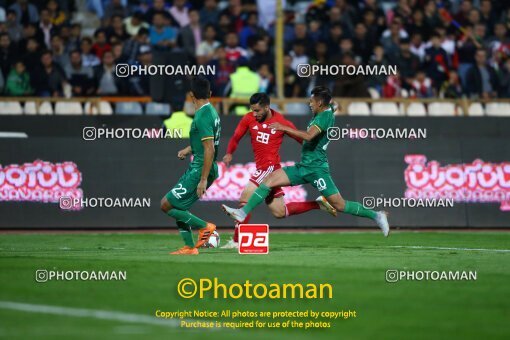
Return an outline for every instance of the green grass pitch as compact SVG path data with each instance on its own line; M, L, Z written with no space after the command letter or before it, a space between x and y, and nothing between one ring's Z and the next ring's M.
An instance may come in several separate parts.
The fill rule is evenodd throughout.
M0 234L0 338L17 339L91 339L146 339L150 338L183 339L307 339L510 339L510 251L493 251L510 249L510 232L395 232L387 240L378 233L367 232L309 233L272 233L270 237L270 253L266 255L239 255L233 250L213 249L203 250L199 256L170 256L167 252L182 246L178 234L146 233ZM356 310L358 317L333 321L329 329L194 330L152 323L156 309L167 311L188 310L204 310L219 311L223 309L261 311L307 310L322 311ZM224 283L243 283L248 279L252 282L329 283L333 285L333 299L313 300L266 300L194 298L187 300L179 297L176 292L177 282L184 277L199 278L217 278ZM477 270L477 281L407 281L389 284L384 280L387 269L412 270ZM34 278L36 269L59 270L127 270L127 281L56 281L37 283ZM61 307L134 314L142 317L143 322L84 316L47 312L44 308ZM33 305L35 310L21 310L4 307L6 302L16 302ZM220 231L224 242L231 235Z

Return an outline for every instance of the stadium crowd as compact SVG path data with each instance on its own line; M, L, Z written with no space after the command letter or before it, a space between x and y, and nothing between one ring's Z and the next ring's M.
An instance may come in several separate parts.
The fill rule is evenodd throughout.
M42 96L151 95L151 83L146 76L116 77L115 64L121 63L150 65L156 53L185 52L191 63L216 66L216 75L211 78L214 96L236 96L234 82L251 83L243 87L272 94L276 92L274 63L275 0L230 1L142 0L86 0L88 10L100 19L90 35L83 34L86 23L74 20L78 1L54 0L42 1L0 0L0 92L4 96ZM335 96L354 97L368 97L376 92L382 97L429 97L510 98L510 2L482 0L385 0L339 0L289 1L285 2L284 31L284 92L286 97L305 97L312 86L323 84L330 85ZM366 77L361 75L297 77L297 64L397 65L398 75Z

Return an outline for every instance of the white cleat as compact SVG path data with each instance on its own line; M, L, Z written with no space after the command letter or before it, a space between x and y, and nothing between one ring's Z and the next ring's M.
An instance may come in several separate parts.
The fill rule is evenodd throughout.
M242 209L234 209L229 207L225 205L222 205L222 209L226 212L225 213L238 222L241 222L245 220L247 215L246 214Z
M238 243L233 241L233 239L231 239L223 246L219 248L224 249L238 249Z
M324 196L319 196L316 200L316 201L319 205L320 209L327 212L333 216L337 217L337 210L328 202Z
M387 217L387 212L383 211L380 211L376 212L377 215L375 220L377 224L382 231L384 236L386 237L388 236L390 232L390 228Z

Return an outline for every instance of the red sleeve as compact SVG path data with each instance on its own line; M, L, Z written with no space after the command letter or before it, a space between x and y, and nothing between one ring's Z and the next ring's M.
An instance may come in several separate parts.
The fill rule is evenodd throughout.
M292 121L286 120L282 115L281 119L281 123L296 130L297 130L296 126L291 122ZM302 138L296 137L288 134L286 135L294 139L300 144L302 144L303 140Z
M233 154L237 148L238 144L241 139L246 133L249 127L249 123L248 121L249 117L248 114L242 118L228 144L227 151L228 154Z

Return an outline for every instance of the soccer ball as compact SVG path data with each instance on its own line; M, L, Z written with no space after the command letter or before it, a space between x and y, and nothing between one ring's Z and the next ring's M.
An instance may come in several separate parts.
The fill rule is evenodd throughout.
M218 232L216 231L214 231L207 242L203 244L202 248L218 248L220 244L220 236Z

